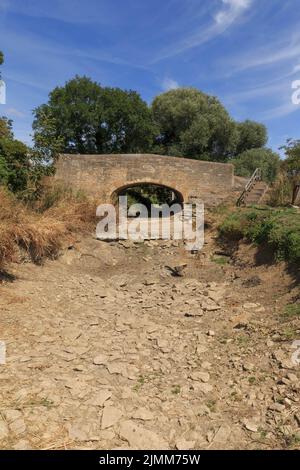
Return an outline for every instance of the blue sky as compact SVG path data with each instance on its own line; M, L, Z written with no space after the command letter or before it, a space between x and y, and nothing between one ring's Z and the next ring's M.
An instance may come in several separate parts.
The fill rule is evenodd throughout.
M235 119L242 120L249 118L265 123L269 131L269 145L276 150L289 137L300 138L299 120L300 114L300 105L292 104L292 82L300 79L300 0L84 0L0 0L0 50L4 51L6 58L5 64L0 68L7 87L7 105L0 105L0 115L7 115L14 120L15 136L30 144L32 109L47 101L48 94L56 85L61 85L76 74L89 76L104 85L137 90L148 103L159 93L178 86L192 86L219 97Z

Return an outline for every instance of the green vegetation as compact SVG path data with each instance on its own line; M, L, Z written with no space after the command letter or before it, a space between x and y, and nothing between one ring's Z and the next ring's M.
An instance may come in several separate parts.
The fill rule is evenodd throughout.
M300 140L295 140L289 139L286 145L281 148L285 151L286 158L280 163L280 170L271 192L270 204L274 206L285 205L290 204L295 202L297 194L300 189Z
M282 148L285 150L286 158L283 164L283 169L293 178L295 182L300 182L300 140L295 140L289 139L286 145Z
M153 115L160 132L157 141L157 149L159 153L180 156L186 156L206 160L224 160L235 151L238 139L238 131L235 123L226 110L217 98L209 96L196 89L190 88L180 88L162 94L155 98L152 105Z
M152 104L152 111L159 133L154 147L158 153L204 160L227 161L245 151L250 149L263 147L267 141L267 131L264 125L248 120L241 123L236 123L218 99L193 88L179 88L162 94L156 97Z
M216 404L217 404L216 400L211 399L206 402L206 406L208 407L210 411L214 413L215 411L216 413Z
M149 150L155 134L153 122L150 109L137 92L133 91L125 91L118 88L103 87L98 83L86 77L77 76L62 87L55 88L49 95L49 101L34 110L34 120L33 124L34 138L36 149L49 157L55 158L58 152L87 154L124 153L136 153Z
M181 390L181 389L180 385L173 385L171 392L172 394L176 395L180 394Z
M223 266L229 263L230 259L229 257L221 256L219 257L212 257L211 260L212 261L217 264L221 266Z
M294 209L278 209L268 208L261 209L255 208L238 209L225 218L219 227L220 237L225 239L236 240L244 238L259 245L264 244L270 247L273 251L276 260L284 260L294 263L299 263L300 259L300 215L298 211Z
M282 313L282 319L286 320L290 320L295 319L299 317L300 319L300 303L294 303L296 304L291 304L287 305Z
M133 390L137 392L142 388L146 381L146 380L144 376L139 376L137 383L133 388Z
M288 448L292 448L297 447L297 449L300 443L300 433L296 433L289 435L285 435L284 438L285 443Z
M237 126L239 137L236 150L236 154L239 155L248 150L254 149L258 149L263 147L267 144L268 136L266 127L262 124L249 120L245 121L237 124Z
M237 156L246 150L263 147L267 141L267 132L264 125L249 120L242 123L235 122L217 98L205 94L195 88L182 88L163 93L155 98L151 106L144 102L137 92L105 87L87 77L76 76L62 87L57 87L50 93L48 103L35 108L33 125L36 150L53 159L59 152L88 154L93 153L126 153L149 152L207 160L226 161Z
M247 177L251 177L256 168L260 168L262 171L262 177L266 182L271 183L275 180L279 170L280 164L280 158L278 154L267 148L256 148L254 149L246 150L236 158L231 161L235 167L235 173L239 176Z
M20 195L24 198L28 198L38 190L38 183L42 175L51 174L51 167L45 165L39 154L31 149L21 142L15 139L12 130L12 121L2 116L0 119L0 185L5 186L11 191Z
M252 377L249 377L248 381L250 385L255 385L257 381L257 380L255 376L250 376Z
M271 205L288 204L295 198L300 176L300 141L289 140L284 148L287 157L282 164L278 155L266 147L268 138L266 126L253 121L236 122L217 98L206 94L195 88L181 88L163 93L156 97L149 106L136 91L105 87L85 76L76 76L64 85L53 89L49 94L49 100L34 110L33 129L34 148L30 148L15 139L12 130L12 122L4 117L0 119L0 185L5 186L20 197L31 200L39 196L40 181L42 176L52 174L54 170L53 164L60 153L102 154L119 153L157 153L195 159L234 163L236 175L249 177L257 167L261 168L264 180L275 185L271 198ZM165 190L155 188L155 194L150 190L150 199L159 202ZM0 51L0 66L5 59ZM138 199L146 194L135 195Z

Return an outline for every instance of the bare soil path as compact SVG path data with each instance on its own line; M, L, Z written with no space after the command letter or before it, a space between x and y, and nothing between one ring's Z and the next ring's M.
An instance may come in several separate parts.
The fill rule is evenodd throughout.
M244 267L236 261L236 265L220 265L211 258L212 247L209 242L201 256L191 255L175 242L107 243L87 238L65 253L59 260L47 262L43 267L26 264L13 266L16 281L0 285L0 339L7 345L7 363L0 366L0 447L20 449L124 448L145 449L208 449L299 448L300 434L299 368L291 362L293 340L300 339L299 325L294 324L289 334L279 317L283 305L292 301L297 293L290 277L277 267ZM167 267L187 264L183 277L174 277Z

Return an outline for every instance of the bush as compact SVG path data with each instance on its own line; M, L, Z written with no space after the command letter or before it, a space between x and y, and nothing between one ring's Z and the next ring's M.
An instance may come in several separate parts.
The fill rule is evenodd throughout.
M0 117L0 185L7 187L11 191L17 194L20 198L28 200L33 199L37 195L39 188L39 182L42 176L51 173L52 169L51 165L45 165L43 156L34 151L18 140L14 139L12 128L12 121L4 117Z
M252 208L254 209L240 209L235 211L226 218L219 227L220 236L226 239L240 239L244 238L249 241L258 244L266 244L271 248L274 253L275 259L280 260L285 260L289 262L296 263L300 263L300 215L298 211L293 209L278 209L266 208L265 210Z

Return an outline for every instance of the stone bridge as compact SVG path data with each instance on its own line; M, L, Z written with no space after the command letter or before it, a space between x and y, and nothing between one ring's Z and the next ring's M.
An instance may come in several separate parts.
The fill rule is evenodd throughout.
M142 184L149 183L169 188L173 190L182 202L192 202L200 199L208 206L212 206L222 201L232 190L234 183L234 176L233 165L174 157L149 154L120 154L98 155L71 155L61 154L56 165L56 179L66 183L77 189L81 189L97 197L101 203L114 201L114 196L124 189Z

